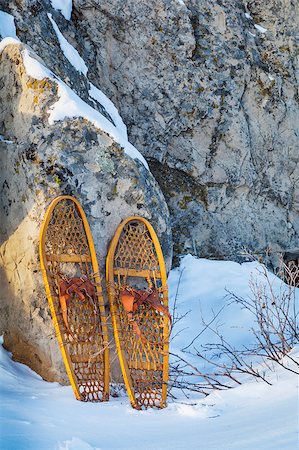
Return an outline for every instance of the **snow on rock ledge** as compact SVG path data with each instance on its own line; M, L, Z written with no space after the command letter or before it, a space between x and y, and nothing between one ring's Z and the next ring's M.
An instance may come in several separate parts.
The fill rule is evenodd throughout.
M72 7L72 0L50 0L51 2L52 7L58 11L64 16L66 20L70 20L71 19Z
M1 282L0 333L4 331L4 342L15 358L29 365L46 379L62 381L66 378L54 332L41 276L38 255L38 236L41 222L49 202L59 194L73 194L83 205L91 226L103 279L103 269L108 243L121 220L130 215L140 215L147 218L153 223L160 238L168 266L171 258L171 237L168 211L163 195L151 174L140 162L126 156L122 144L118 144L107 130L100 127L98 122L100 114L93 110L94 120L80 114L82 105L74 93L39 61L29 48L10 38L2 49L0 60L0 94L4 106L0 114L0 165L2 169L0 176L0 184L2 188L1 203L1 239L0 256L2 261ZM69 98L76 112L69 111L68 117L54 115L62 101L62 93Z
M123 147L126 154L134 159L137 159L149 170L148 164L144 158L133 145L128 142L126 130L123 127L123 123L121 119L115 124L111 122L99 112L86 103L71 89L67 85L48 69L37 59L37 55L32 55L26 48L23 53L23 61L27 74L37 80L41 80L47 78L58 84L58 94L59 100L50 107L49 114L49 124L52 125L55 121L59 121L67 118L82 117L88 120L97 127L109 134L115 141ZM17 38L7 37L0 42L0 51L1 53L8 44L22 44ZM91 85L90 95L99 101L99 94L101 91ZM112 102L103 95L100 100L106 99L105 105L109 103L110 111ZM121 126L120 130L117 125L121 120ZM114 106L113 114L114 118L116 109Z

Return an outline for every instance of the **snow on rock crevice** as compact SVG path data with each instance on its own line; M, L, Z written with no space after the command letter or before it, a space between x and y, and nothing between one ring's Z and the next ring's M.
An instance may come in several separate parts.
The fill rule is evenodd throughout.
M137 159L149 170L148 164L144 158L133 145L128 142L127 129L117 109L111 100L99 89L90 82L89 96L100 103L111 117L115 125L114 125L101 114L81 99L66 85L59 79L58 95L60 99L51 109L49 123L52 124L58 120L62 120L66 117L78 117L82 116L93 123L97 127L108 133L112 137L124 148L125 153L134 159ZM86 75L88 71L88 67L77 51L64 37L53 19L51 14L48 13L48 17L52 24L58 38L61 49L66 57L76 70Z
M259 32L263 34L267 32L268 30L260 25L258 24L254 24L254 26Z
M68 42L60 31L56 23L52 18L52 14L48 13L47 15L53 27L58 39L60 47L63 53L68 60L78 72L80 72L85 75L87 74L88 68L84 61L75 48Z
M117 109L111 100L99 89L91 83L89 83L90 88L89 91L89 96L99 102L105 109L112 119L115 125L119 130L123 136L123 137L127 139L127 128L122 119Z
M50 0L53 8L58 11L64 16L66 20L70 20L71 19L72 7L72 0Z

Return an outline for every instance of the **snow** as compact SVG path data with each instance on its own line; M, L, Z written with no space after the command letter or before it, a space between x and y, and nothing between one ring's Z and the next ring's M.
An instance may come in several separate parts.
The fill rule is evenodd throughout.
M12 144L13 142L13 141L5 139L6 138L2 135L0 135L0 142L9 143L7 144Z
M57 121L72 117L82 117L94 124L94 126L106 132L118 143L124 148L125 153L134 159L138 159L148 170L148 166L146 161L133 145L129 143L126 137L105 117L86 103L73 91L63 82L59 79L58 84L58 94L59 100L50 108L49 123L52 124Z
M261 33L266 33L268 30L260 25L258 24L254 24L254 27ZM248 19L254 20L253 19L249 12L248 14L246 11L245 16ZM254 34L250 33L252 36L256 36Z
M40 80L47 78L54 79L54 74L48 69L40 62L36 59L30 55L30 51L26 48L24 51L23 56L23 61L25 68L27 74L33 78Z
M81 57L76 49L68 42L60 31L56 23L52 18L52 14L48 13L47 15L53 27L58 39L60 47L65 56L77 71L82 73L85 75L87 74L88 68L84 61Z
M254 27L261 33L266 33L268 30L260 25L254 23ZM253 19L249 12L248 14L246 11L245 16L248 19L254 20ZM250 33L252 36L256 36L254 34Z
M5 12L0 10L0 36L3 38L11 37L13 38L17 38L16 31L16 29L13 16Z
M261 265L255 262L239 264L235 262L207 260L202 258L198 259L188 254L181 261L180 267L172 270L169 276L169 284L174 288L171 289L170 302L172 309L177 297L176 314L183 317L179 322L177 327L184 329L184 332L173 339L175 347L180 348L186 340L191 341L195 334L194 325L194 314L200 324L202 316L208 321L212 320L213 315L223 308L220 318L218 322L224 322L231 339L237 344L249 343L249 328L251 324L249 313L228 300L228 292L239 293L244 297L250 296L249 282L253 276L260 278ZM211 342L212 334L202 336L205 341ZM280 283L274 275L269 274L270 278ZM190 308L193 315L186 314Z
M258 24L254 24L254 26L258 31L262 33L266 33L267 31L267 29Z
M50 0L51 2L52 7L58 11L64 16L66 20L70 20L72 11L72 0Z
M122 119L117 109L111 100L99 89L91 83L89 83L90 87L89 92L89 96L94 99L98 101L105 109L112 119L115 125L118 129L125 139L127 139L127 128Z
M186 449L221 450L295 450L297 441L297 423L298 419L297 402L298 376L280 367L266 368L271 385L249 379L238 387L224 391L215 391L205 398L196 397L189 400L180 395L175 402L169 399L168 407L163 410L136 411L132 409L126 396L121 396L104 403L86 403L76 401L70 386L65 387L44 381L26 366L12 361L9 354L0 346L0 395L2 400L1 415L1 437L0 448L4 450L140 450L182 450ZM226 289L234 289L236 294L243 296L250 292L247 284L251 273L258 277L260 266L255 263L239 264L231 262L203 260L188 256L182 259L180 268L171 271L169 278L170 297L172 305L176 296L177 307L181 312L190 309L184 328L179 320L172 331L175 335L181 328L181 333L172 340L172 351L177 351L182 345L187 345L191 336L198 331L200 320L198 305L200 301L202 313L221 306ZM244 317L235 314L234 326L239 327L238 340L243 341L243 331L247 328ZM235 340L234 331L226 322L232 311L226 311L220 321ZM294 359L299 357L299 346L291 351ZM273 275L271 281L274 285L277 281Z
M6 37L0 41L0 53L2 52L7 45L14 44L14 45L17 44L17 45L21 44L21 41L17 38L10 37Z
M219 343L219 338L214 331L220 335L234 348L241 349L251 347L256 341L251 329L256 327L253 315L246 309L232 300L231 293L236 294L245 299L252 298L252 292L250 286L253 282L261 286L265 286L265 291L270 297L270 284L273 293L279 295L288 292L289 287L273 274L268 272L269 284L266 282L264 274L265 267L255 261L241 264L234 262L199 259L187 254L182 260L179 268L172 270L169 276L170 294L170 306L174 316L174 320L179 319L173 331L171 344L173 353L193 364L202 372L210 372L210 365L196 356L196 349L203 353L203 346L207 343ZM206 351L205 356L211 358L214 352ZM296 289L296 298L299 303L299 289ZM204 327L207 323L211 323L210 327ZM194 342L194 339L199 333L200 335ZM173 357L174 362L178 359Z

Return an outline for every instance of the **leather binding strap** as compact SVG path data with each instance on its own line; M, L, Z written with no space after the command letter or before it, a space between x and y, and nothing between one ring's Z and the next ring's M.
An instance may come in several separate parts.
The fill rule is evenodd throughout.
M62 274L59 274L59 297L63 320L68 331L73 336L68 323L67 312L68 304L71 298L76 294L82 302L87 295L94 303L96 300L96 293L94 285L91 282L86 275L82 275L82 277L68 277Z
M146 304L157 311L158 311L167 316L170 322L170 334L172 327L172 319L167 307L164 306L161 302L158 293L154 290L140 290L134 289L128 286L126 286L120 289L120 297L125 311L127 315L128 319L132 326L134 331L141 340L154 345L159 343L150 341L143 335L137 322L134 315L140 305Z

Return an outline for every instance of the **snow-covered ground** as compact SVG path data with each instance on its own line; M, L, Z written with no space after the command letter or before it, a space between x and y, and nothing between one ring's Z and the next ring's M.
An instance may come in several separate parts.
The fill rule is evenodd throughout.
M126 396L111 399L106 403L83 403L75 400L71 387L63 387L56 383L47 383L27 367L11 360L10 355L0 346L0 389L1 407L0 432L1 436L0 449L5 450L107 450L111 449L118 450L181 450L185 449L220 450L296 450L298 443L298 375L279 367L265 368L270 385L247 378L241 386L224 391L215 391L205 398L197 394L188 399L178 392L179 398L175 401L169 399L168 406L165 410L136 411L132 409ZM241 296L250 294L248 282L251 276L260 277L260 266L255 263L238 264L231 262L203 260L187 256L182 260L180 268L173 270L169 277L171 307L176 303L176 315L184 316L174 326L171 352L178 353L200 332L202 316L207 320L213 312L220 310L218 325L226 334L227 339L232 339L235 346L247 343L252 339L248 329L254 324L247 312L225 299L227 289ZM206 339L214 337L203 334L196 341L197 347L205 343ZM298 346L292 350L292 358L299 358ZM273 286L281 284L274 276L270 276Z

